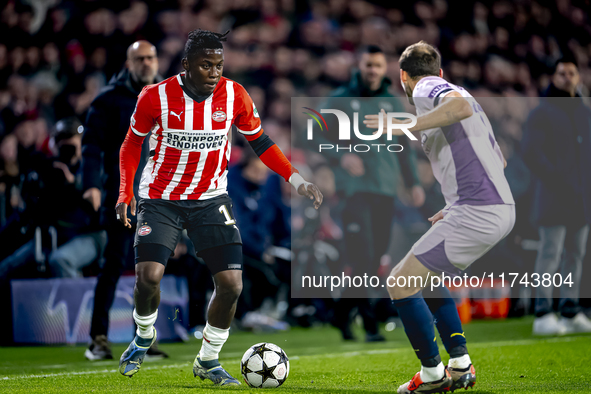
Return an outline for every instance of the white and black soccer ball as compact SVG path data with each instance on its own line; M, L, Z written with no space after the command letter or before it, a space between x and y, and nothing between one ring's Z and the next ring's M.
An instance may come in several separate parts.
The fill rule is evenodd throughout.
M284 383L288 376L290 367L288 358L284 351L278 346L271 343L259 343L252 346L246 351L241 360L241 372L245 381L250 387L261 388L273 388L278 387Z

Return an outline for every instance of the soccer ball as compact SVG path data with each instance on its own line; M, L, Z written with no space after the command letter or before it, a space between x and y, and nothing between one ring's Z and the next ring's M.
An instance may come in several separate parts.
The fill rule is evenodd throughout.
M250 387L261 388L272 388L279 387L287 379L289 372L289 361L284 351L278 346L271 343L263 343L252 345L244 354L241 360L241 372L245 381Z

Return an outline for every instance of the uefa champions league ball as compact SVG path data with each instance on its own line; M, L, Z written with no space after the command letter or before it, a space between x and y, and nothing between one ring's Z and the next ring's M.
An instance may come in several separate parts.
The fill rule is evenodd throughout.
M250 387L259 388L273 388L281 386L287 378L289 373L289 361L284 351L278 346L271 343L259 343L250 347L244 354L241 360L241 372L245 381Z

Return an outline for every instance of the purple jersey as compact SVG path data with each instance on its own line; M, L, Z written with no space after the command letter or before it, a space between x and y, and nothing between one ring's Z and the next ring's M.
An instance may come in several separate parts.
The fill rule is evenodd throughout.
M448 208L454 205L480 205L515 204L504 173L504 159L494 136L490 122L478 103L466 90L450 83L439 77L432 76L423 78L416 85L413 92L413 98L418 116L425 114L437 106L442 98L454 91L462 95L472 106L473 115L452 125L425 130L421 132L421 143L424 151L431 163L434 175L441 185Z

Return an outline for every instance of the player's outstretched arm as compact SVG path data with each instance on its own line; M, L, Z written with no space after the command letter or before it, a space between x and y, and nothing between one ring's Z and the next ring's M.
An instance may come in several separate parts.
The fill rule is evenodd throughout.
M307 196L314 201L315 208L318 209L322 202L323 198L322 194L316 185L305 181L285 156L281 150L271 139L268 135L264 134L258 113L252 100L246 91L241 85L237 85L236 95L238 104L236 105L238 109L234 120L234 124L240 133L244 135L251 147L263 163L270 169L292 184L300 195Z
M306 196L313 200L315 208L318 209L323 201L323 195L315 184L305 181L295 168L291 164L280 149L262 130L253 135L244 135L252 148L266 166L292 184L296 190L300 195Z
M454 91L445 96L441 101L441 104L423 115L417 117L417 122L415 126L408 128L409 131L415 134L423 130L439 127L445 127L472 116L473 112L472 108L469 102L458 93ZM365 115L364 124L369 128L379 129L379 115ZM392 122L398 124L406 124L411 123L411 119L402 120L398 120L394 118ZM404 135L404 132L400 129L392 129L392 135ZM384 125L382 129L375 133L386 133L386 126L384 120ZM384 110L382 110L382 116L386 119Z
M444 127L458 122L473 115L473 110L469 102L457 92L452 92L441 100L441 104L425 114L417 118L417 124L409 130L414 133L424 130L439 127Z

